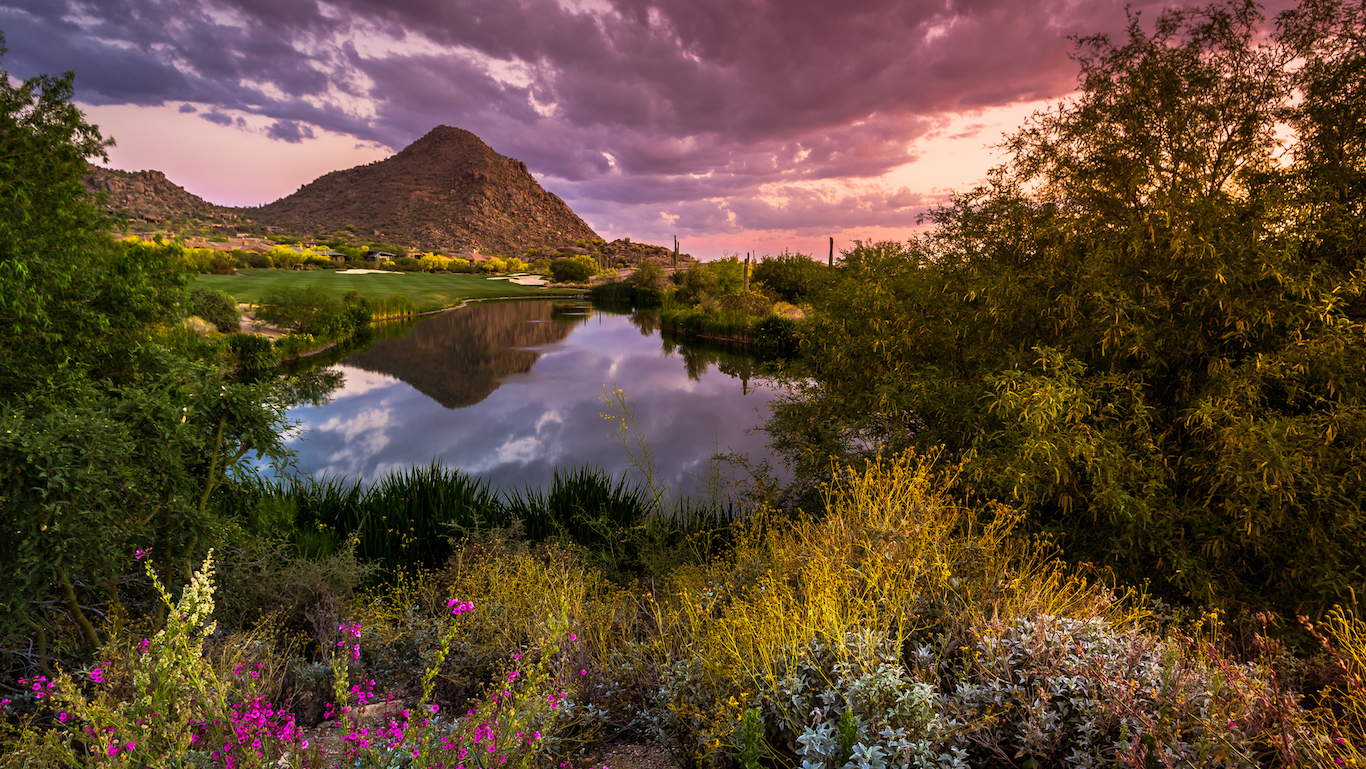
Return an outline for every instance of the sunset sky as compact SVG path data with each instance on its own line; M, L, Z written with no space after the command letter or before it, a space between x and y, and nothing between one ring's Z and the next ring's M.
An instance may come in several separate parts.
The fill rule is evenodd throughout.
M498 152L518 159L603 236L666 244L677 234L684 250L705 258L749 250L825 252L828 235L842 248L855 239L904 238L927 207L981 180L997 157L991 146L1032 112L1074 90L1077 72L1069 36L1105 32L1118 37L1127 24L1121 0L227 0L0 0L0 22L9 50L0 63L15 78L75 69L78 101L90 120L116 140L109 165L128 170L156 169L211 203L252 206L285 196L322 173L384 158L441 124L472 130ZM1170 2L1134 0L1131 7L1149 21ZM1265 8L1268 18L1291 3L1281 0Z

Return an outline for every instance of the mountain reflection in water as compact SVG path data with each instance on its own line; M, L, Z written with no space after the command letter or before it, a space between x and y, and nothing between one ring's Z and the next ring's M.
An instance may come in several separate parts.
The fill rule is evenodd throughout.
M604 387L622 387L662 480L684 489L696 487L691 477L703 472L716 450L739 452L759 461L768 456L765 437L752 430L764 421L777 391L767 386L760 366L745 352L675 343L660 337L656 314L614 315L581 303L526 301L479 304L421 320L401 335L378 339L368 350L353 353L333 369L345 379L327 404L300 404L288 416L301 422L301 437L293 439L301 474L373 479L393 470L437 460L485 477L495 489L548 484L556 467L596 466L616 475L628 468L629 458L611 437L612 425L602 418Z
M381 340L365 351L354 353L345 360L346 365L398 378L450 410L479 404L498 388L501 377L529 372L541 353L530 348L563 341L583 314L563 305L540 301L497 303L478 303L460 310L440 314L418 323L403 337Z

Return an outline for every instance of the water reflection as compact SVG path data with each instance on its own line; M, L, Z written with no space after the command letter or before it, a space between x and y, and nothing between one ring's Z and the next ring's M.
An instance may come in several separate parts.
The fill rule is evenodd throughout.
M744 351L693 347L660 338L657 313L618 314L599 311L588 305L538 301L476 305L419 321L403 336L391 336L329 368L345 379L326 405L299 405L289 415L303 422L304 436L294 442L300 472L372 479L393 469L437 460L485 476L497 488L549 482L555 466L595 465L614 473L626 469L627 457L609 436L611 425L601 417L603 386L621 386L634 406L642 433L666 482L688 488L716 450L741 452L758 459L767 456L765 439L751 430L762 422L776 392L768 388L761 369Z
M381 340L365 351L353 353L346 360L346 365L400 379L450 410L476 405L496 390L502 377L529 372L540 355L534 348L561 341L584 315L581 306L522 301L478 304L421 321L402 337Z

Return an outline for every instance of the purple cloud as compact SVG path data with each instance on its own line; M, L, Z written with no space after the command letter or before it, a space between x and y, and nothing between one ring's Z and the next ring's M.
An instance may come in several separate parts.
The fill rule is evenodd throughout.
M1068 94L1076 85L1069 35L1123 32L1125 0L853 0L611 0L583 11L551 0L191 0L0 0L0 23L12 45L5 65L17 75L76 69L78 97L90 104L206 104L202 118L221 125L247 125L228 112L265 117L271 139L298 144L323 129L398 150L440 123L470 129L498 151L522 160L576 209L623 226L654 228L665 205L681 228L783 228L910 224L928 200L891 187L853 184L849 195L806 190L804 182L871 180L913 160L912 143L944 129L948 115ZM1151 20L1169 0L1134 0L1133 7ZM785 208L755 200L760 190L780 189ZM1275 0L1268 15L1291 3Z
M312 128L296 121L282 120L276 120L266 131L267 135L273 139L290 143L299 143L306 139L315 138Z

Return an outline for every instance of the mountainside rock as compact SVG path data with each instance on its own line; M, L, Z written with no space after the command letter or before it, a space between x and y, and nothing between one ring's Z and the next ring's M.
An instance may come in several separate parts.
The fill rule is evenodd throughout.
M219 208L168 180L162 172L153 170L130 172L91 165L83 181L87 190L102 200L106 211L121 218L149 218L172 219L207 218L219 216Z
M394 156L370 164L326 174L291 195L256 209L240 209L242 215L304 235L322 236L342 232L435 250L477 249L482 253L521 254L530 248L552 247L599 240L597 234L557 196L543 189L528 172L524 163L498 154L470 131L441 125Z

